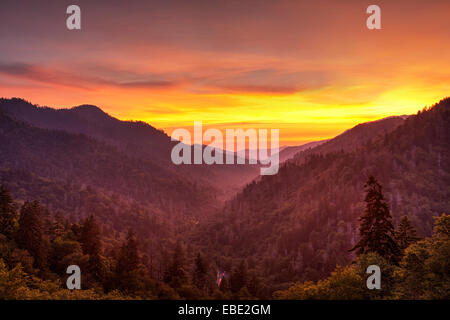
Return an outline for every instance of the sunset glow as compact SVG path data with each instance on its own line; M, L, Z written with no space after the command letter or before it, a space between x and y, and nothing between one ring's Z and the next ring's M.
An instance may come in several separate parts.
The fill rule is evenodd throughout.
M330 138L359 123L394 115L410 114L447 96L450 88L450 63L448 59L450 26L448 1L377 1L382 9L382 30L370 31L365 26L367 2L345 1L324 4L319 1L261 1L243 3L236 1L217 1L213 8L208 1L167 1L126 4L122 1L108 1L108 5L89 1L78 1L83 13L83 27L81 31L68 31L65 27L65 5L38 5L31 1L27 11L15 1L2 1L0 8L0 52L0 95L4 97L21 97L38 104L59 108L66 108L82 104L94 104L119 119L142 120L169 133L175 128L192 126L194 121L202 121L207 126L222 128L280 128L280 144L289 145Z

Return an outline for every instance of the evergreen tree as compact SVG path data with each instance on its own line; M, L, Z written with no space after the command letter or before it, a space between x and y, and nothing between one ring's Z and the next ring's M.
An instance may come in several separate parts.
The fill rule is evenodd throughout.
M133 231L129 230L127 234L125 242L120 250L117 266L120 271L124 273L137 269L140 261L138 251L138 247L135 235Z
M80 237L80 242L82 246L83 252L85 254L92 255L96 255L100 254L101 248L100 232L99 227L94 217L92 215L85 220L81 228Z
M164 277L164 281L171 285L174 288L178 288L187 283L187 274L185 270L185 263L186 265L184 249L180 241L177 241L173 255L171 264L166 272Z
M392 217L382 192L382 187L374 177L370 176L365 186L366 190L366 198L365 196L366 207L364 213L360 218L360 241L349 251L355 251L359 255L371 252L375 252L392 263L397 264L400 254L400 250L396 241L394 227L392 223Z
M406 215L401 218L401 219L398 226L398 230L396 232L396 239L400 249L402 252L411 244L416 242L420 239L417 235L417 231L416 230L411 224L411 220Z
M208 284L208 267L209 267L206 260L202 254L198 253L195 260L195 265L192 280L193 278L193 283L196 287L205 292L207 290Z
M117 263L116 268L116 278L119 288L128 293L134 292L138 289L139 285L139 268L140 260L138 251L138 247L135 235L133 231L129 230L127 234L125 242L120 249Z
M247 263L243 260L242 260L238 267L235 268L231 276L231 288L233 292L237 292L244 287L246 287L248 281L247 268Z
M41 223L41 219L44 209L37 200L32 202L26 202L22 207L20 211L19 225L16 240L20 247L28 251L35 260L35 266L41 269L41 268L45 266L45 254L43 236Z
M12 198L9 192L5 186L0 186L0 233L5 235L7 238L12 239L14 235L16 223L16 209Z
M260 281L257 276L256 273L252 272L249 276L249 278L247 282L247 287L249 292L252 296L257 297L259 293L260 289Z
M57 238L63 236L65 232L65 221L63 215L59 212L58 212L54 214L54 219L51 223L50 227L48 231L49 237L51 241L53 241Z
M450 215L443 214L439 217L434 217L435 221L434 232L431 238L420 240L410 245L405 251L399 267L395 274L396 278L395 291L394 299L421 299L446 300L450 299Z
M98 224L92 215L85 220L81 228L80 233L80 242L82 247L83 253L89 255L88 266L88 273L95 279L93 280L102 281L104 272L102 260L101 255L101 243L100 230Z

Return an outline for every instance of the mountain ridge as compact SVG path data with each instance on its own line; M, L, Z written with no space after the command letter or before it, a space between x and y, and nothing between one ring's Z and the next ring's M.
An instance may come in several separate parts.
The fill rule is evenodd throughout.
M422 236L428 236L432 233L433 217L450 211L450 99L446 98L435 105L403 120L394 130L366 141L345 151L336 146L337 151L323 152L300 152L301 161L287 161L275 176L265 176L252 182L230 201L226 205L222 211L197 228L191 237L198 245L208 244L214 248L220 248L222 256L219 263L227 267L231 261L246 259L253 268L273 286L271 290L285 288L292 281L318 280L330 274L336 266L349 264L354 258L348 251L357 242L358 218L364 210L364 184L369 175L374 175L380 181L396 224L402 215L407 215ZM333 139L328 142L329 146L333 143Z
M177 166L171 162L171 149L179 142L173 141L163 132L142 121L123 121L113 117L103 111L98 106L83 105L67 109L55 109L34 105L27 101L19 98L7 99L2 98L0 102L0 110L14 118L29 123L34 126L44 129L55 129L77 134L84 134L90 137L103 141L120 149L128 155L138 159L145 159L153 162L177 175L181 175L188 179L197 180L201 183L210 185L219 196L220 200L231 197L234 193L236 188L240 188L259 174L258 166L246 164L233 166L210 165L183 165ZM221 180L221 185L215 182Z

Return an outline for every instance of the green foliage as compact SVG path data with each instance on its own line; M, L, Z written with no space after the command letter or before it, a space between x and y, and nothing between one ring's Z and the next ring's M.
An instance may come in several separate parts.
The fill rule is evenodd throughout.
M15 239L11 239L0 233L0 299L92 299L155 298L156 294L164 295L161 284L150 279L140 263L138 248L134 233L130 230L119 253L118 261L111 256L105 257L101 255L101 238L98 223L92 217L85 220L81 226L77 223L72 224L57 214L52 216L45 207L36 202L26 202L21 209ZM71 291L65 288L66 272L67 267L72 264L79 265L82 271L82 290Z
M62 289L61 285L58 281L42 280L34 276L32 276L24 272L20 264L9 271L2 259L0 259L0 300L85 300L117 300L126 299L127 297L116 291L107 294L99 293L93 290L74 290Z
M374 252L369 252L358 257L356 264L357 271L360 276L363 280L363 284L366 298L369 299L378 299L389 298L391 295L395 284L394 281L394 274L398 268L390 261L385 258ZM366 284L367 277L369 276L366 272L367 268L371 265L376 265L380 267L381 273L381 289L377 290L368 290Z
M450 216L444 214L435 220L435 224L434 233L431 239L428 238L417 242L408 247L400 264L400 268L395 274L396 280L395 297L402 299L450 299Z
M363 299L366 297L364 287L364 279L359 273L355 266L348 267L339 267L334 271L332 273L330 277L324 280L320 280L317 284L309 281L302 283L298 283L293 285L284 291L278 291L274 293L274 298L278 299L297 300L313 300L320 299L343 300L354 300Z
M73 264L80 265L83 260L83 256L81 247L79 242L72 240L65 239L58 237L51 243L50 250L48 258L48 262L54 272L60 275L64 275L68 265Z
M327 278L316 283L308 281L295 283L285 290L276 291L273 297L277 299L349 299L353 300L360 299L450 299L450 216L444 214L436 219L434 233L432 237L414 243L407 247L399 266L394 265L386 259L374 252L360 255L356 263L347 267L339 267ZM367 275L366 270L369 265L378 265L381 270L381 290L368 290L366 286Z

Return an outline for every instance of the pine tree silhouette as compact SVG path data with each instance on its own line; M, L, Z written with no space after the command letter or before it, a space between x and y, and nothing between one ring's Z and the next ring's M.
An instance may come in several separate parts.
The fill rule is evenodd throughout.
M10 193L4 186L0 186L0 233L4 235L9 239L13 239L15 229L16 211L15 205Z
M366 198L365 196L366 207L364 213L360 218L360 240L350 251L356 250L357 255L364 254L370 252L374 252L378 254L394 264L398 264L398 260L401 254L399 247L396 241L394 227L392 223L392 217L390 213L388 205L384 198L382 191L382 187L374 177L370 176L365 186L366 190Z
M411 244L418 241L421 237L418 237L416 229L411 225L411 222L407 215L403 216L399 223L398 228L396 232L396 239L400 249L402 252Z
M192 278L193 284L198 288L203 291L206 291L208 282L208 264L204 256L199 252L196 257L195 262L194 270Z
M20 247L28 251L34 259L34 263L37 268L41 269L45 267L45 254L43 240L43 232L41 222L44 208L40 205L38 201L31 202L25 202L20 211L19 228L17 233L16 240Z

